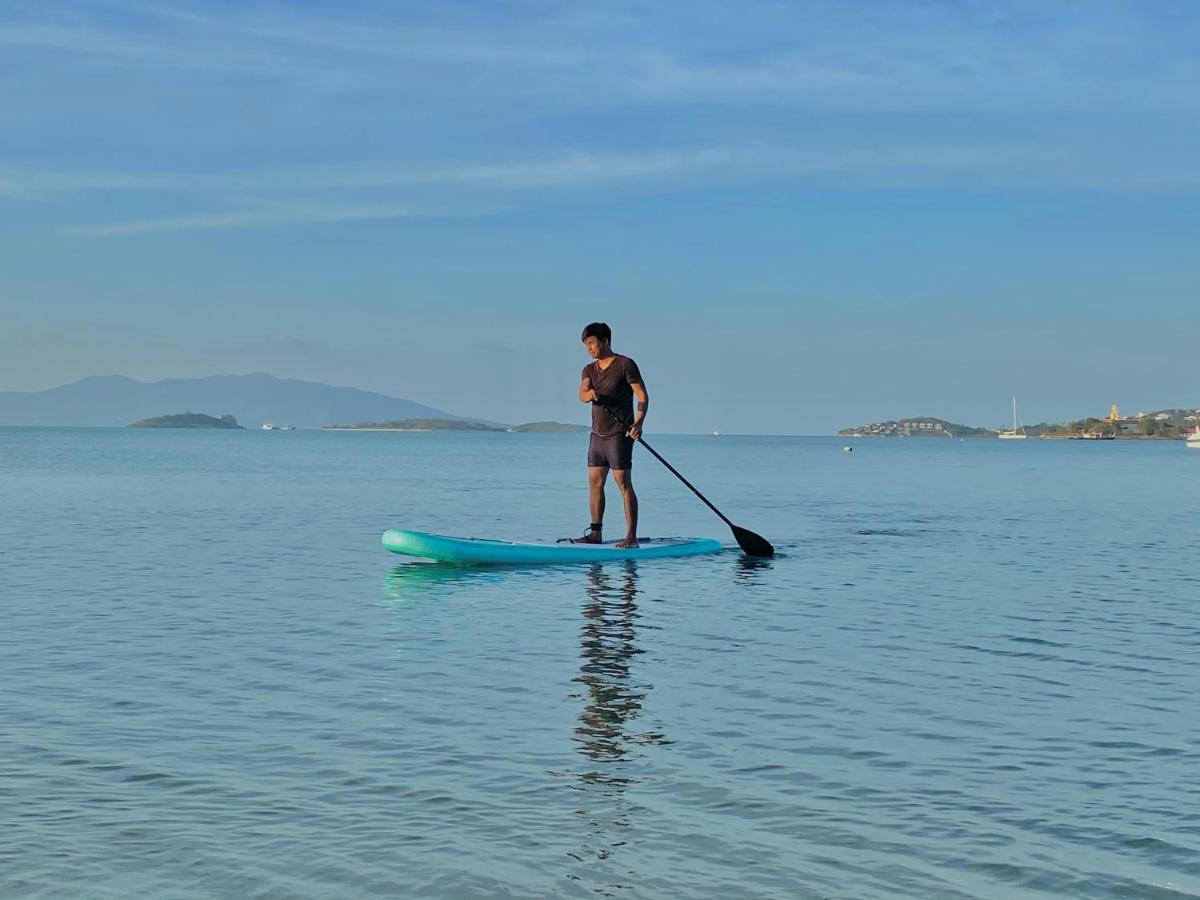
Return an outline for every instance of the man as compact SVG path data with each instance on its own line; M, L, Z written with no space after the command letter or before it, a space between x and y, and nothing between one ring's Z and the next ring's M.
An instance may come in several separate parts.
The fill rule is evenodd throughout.
M639 547L637 537L638 501L631 482L632 454L634 443L641 436L643 423L648 410L648 397L638 366L631 358L614 353L611 348L611 330L606 323L591 323L582 331L582 341L593 362L584 367L579 392L580 402L592 404L592 424L588 456L591 522L588 531L576 542L603 543L602 532L605 504L605 485L610 469L622 496L627 526L626 536L614 545L620 548ZM634 397L637 401L636 416L633 409Z

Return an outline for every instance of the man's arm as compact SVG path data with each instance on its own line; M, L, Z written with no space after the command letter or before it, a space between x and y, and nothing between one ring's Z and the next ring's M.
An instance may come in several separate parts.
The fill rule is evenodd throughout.
M642 432L642 424L648 412L649 398L644 385L640 383L631 383L630 387L637 402L637 407L633 423L627 433L629 437L635 440L640 439Z
M585 376L582 380L579 390L579 400L583 403L591 403L597 400L599 395L592 389L591 385L590 378Z

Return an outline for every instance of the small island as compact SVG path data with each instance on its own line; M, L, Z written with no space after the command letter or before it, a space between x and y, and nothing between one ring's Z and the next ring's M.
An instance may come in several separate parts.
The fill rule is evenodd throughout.
M243 426L239 425L234 416L228 414L217 417L189 412L142 419L131 423L129 427L144 428L179 428L234 429L245 430Z
M590 426L564 423L553 421L539 421L514 426L508 429L509 432L518 433L581 433L590 431Z
M985 429L972 427L932 417L920 416L845 428L838 431L839 436L861 437L865 436L932 437L996 437L998 432Z
M1131 417L1122 417L1115 403L1107 416L1082 418L1063 424L1043 422L1035 425L1019 425L1017 437L1076 440L1183 440L1200 425L1200 409L1174 408L1138 413ZM966 426L931 417L915 417L840 429L837 435L854 437L877 436L979 437L996 438L1001 436L1000 431ZM1006 428L1004 436L1013 437L1012 431Z
M1065 424L1043 423L1025 429L1033 436L1049 439L1088 440L1181 440L1186 439L1188 427L1194 428L1200 417L1200 410L1174 408L1147 412L1140 412L1131 417L1122 417L1117 406L1113 405L1107 417L1091 417L1075 420Z
M501 432L506 429L496 427L475 421L432 418L426 419L419 418L379 422L367 422L350 425L330 425L322 426L324 430L355 431L429 432L434 431L470 431Z

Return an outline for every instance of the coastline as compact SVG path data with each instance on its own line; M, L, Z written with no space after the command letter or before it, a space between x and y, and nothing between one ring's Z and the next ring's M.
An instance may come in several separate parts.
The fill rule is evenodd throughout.
M417 433L444 432L483 431L484 429L445 429L423 428L400 428L356 427L322 426L319 430L338 432L394 432ZM499 431L499 429L486 429L488 431Z

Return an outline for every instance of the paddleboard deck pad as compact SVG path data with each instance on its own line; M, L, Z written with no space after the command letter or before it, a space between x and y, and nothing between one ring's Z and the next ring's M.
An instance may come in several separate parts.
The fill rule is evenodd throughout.
M566 543L525 543L438 535L423 532L394 529L383 533L382 542L387 549L399 554L450 563L465 564L545 564L595 562L630 559L637 560L690 556L720 552L723 548L718 541L708 538L642 538L638 548L617 548L614 541L600 544Z

